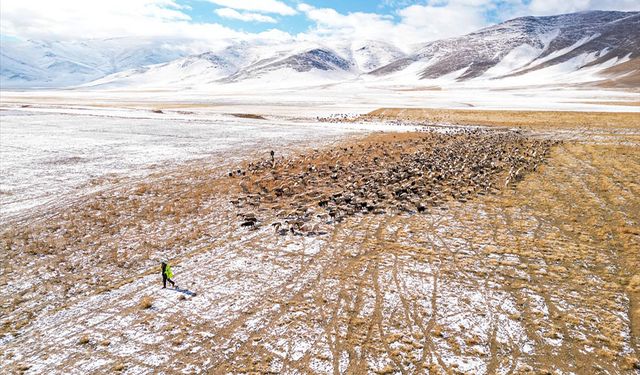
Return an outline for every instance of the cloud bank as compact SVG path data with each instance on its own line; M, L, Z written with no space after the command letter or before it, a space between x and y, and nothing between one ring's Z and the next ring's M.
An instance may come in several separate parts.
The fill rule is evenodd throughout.
M183 47L186 40L195 45L204 45L225 40L251 40L259 39L281 41L292 40L363 39L384 40L402 46L464 34L496 22L523 15L546 15L595 9L608 10L640 10L640 3L636 0L537 0L430 0L423 1L381 0L377 3L380 12L360 12L354 5L351 12L339 12L332 8L316 6L311 0L188 0L121 0L99 1L73 0L2 0L0 16L0 34L25 39L61 40L93 38L138 37L163 39L165 44L178 40ZM215 14L221 19L219 23L192 20L190 4L198 3L212 6L211 15ZM271 25L269 30L253 33L239 30L224 24L226 20ZM295 19L307 27L295 33L282 31L281 21Z

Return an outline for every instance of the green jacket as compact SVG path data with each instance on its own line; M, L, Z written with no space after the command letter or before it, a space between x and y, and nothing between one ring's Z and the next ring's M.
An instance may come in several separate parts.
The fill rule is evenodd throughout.
M167 278L171 279L173 276L172 270L170 265L168 264L167 263L165 270L165 274L167 277Z

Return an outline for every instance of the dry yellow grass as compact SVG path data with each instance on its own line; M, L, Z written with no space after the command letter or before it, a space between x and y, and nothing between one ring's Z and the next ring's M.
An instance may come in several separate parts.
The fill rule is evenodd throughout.
M444 208L419 215L354 215L332 228L327 236L319 238L317 253L285 253L289 243L312 243L311 239L273 236L270 229L226 253L231 264L242 254L262 265L277 265L279 270L297 269L289 281L276 272L271 284L260 289L259 300L228 323L194 318L192 312L175 308L158 327L160 335L172 335L172 356L159 369L184 370L210 362L210 373L274 372L274 362L300 373L311 373L317 364L347 373L457 373L448 358L478 361L486 373L512 372L613 373L632 373L638 366L640 327L640 169L639 134L633 127L613 136L574 131L575 116L563 123L578 139L554 148L547 164L514 186L464 203L452 200ZM11 319L3 329L4 333L29 335L27 328L44 307L65 308L69 302L104 292L100 285L118 279L125 283L158 271L157 255L170 248L179 259L215 251L249 233L238 228L238 219L228 199L239 193L238 179L220 178L228 169L200 162L161 172L145 181L124 181L117 189L90 196L43 219L4 228L0 261L11 266L6 275L14 280L21 275L46 275L55 264L61 282L45 287L26 288L12 294L0 312ZM132 338L110 330L109 346L91 332L103 355L113 361L99 371L122 371L130 358L115 354L120 341ZM160 317L140 311L153 303L137 303L135 291L121 299L131 298L130 310L118 310L130 325L152 329ZM237 268L225 275L226 279L246 282L249 290L262 275L239 274ZM73 354L51 371L71 369L78 357ZM309 343L308 351L299 356L290 350L298 342ZM377 142L390 135L376 135L345 144ZM216 279L228 272L221 266L206 275ZM32 339L25 337L7 344L8 350ZM152 352L168 349L145 344L145 350ZM507 116L497 124L507 126L515 118ZM402 134L396 140L407 140L415 135ZM73 340L71 353L77 353L78 341ZM69 351L62 342L56 351ZM178 305L188 306L190 297ZM8 370L20 369L17 363Z
M150 309L153 305L153 301L152 297L148 296L146 296L142 298L139 303L139 307L142 309Z
M477 358L488 364L488 374L509 367L522 371L590 373L595 367L611 373L626 373L637 369L639 327L637 270L640 266L640 238L636 229L640 221L640 154L637 146L617 136L598 141L587 136L583 140L562 145L555 149L546 167L531 175L513 189L463 204L452 204L442 214L431 212L425 215L367 216L346 221L332 235L327 252L334 259L331 269L324 272L319 283L305 293L309 295L287 304L289 312L309 311L325 323L324 329L334 342L333 353L360 353L357 358L384 357L389 360L376 369L360 359L349 362L348 372L358 374L404 370L408 372L429 368L434 373L451 371L445 363L432 359L444 355ZM462 314L451 310L451 302L436 312L428 308L439 301L438 293L426 294L421 288L432 276L443 289L450 284L466 284L472 291L491 285L485 293L503 295L504 300L515 301L518 310L505 316L497 329L513 324L522 325L526 336L535 342L535 354L524 354L517 338L497 340L473 333L468 326L451 324L446 316ZM269 351L255 351L253 346L245 346L229 361L223 361L215 371L228 372L247 370L247 361L258 361ZM476 318L505 313L499 307L479 306L471 299L463 297L458 300L470 310L467 316ZM292 321L274 322L274 327L284 324L295 326L290 333L311 330L314 324L310 320L297 319ZM384 300L390 293L400 299L394 311ZM436 273L414 278L426 266L439 269ZM287 334L279 332L277 336L263 337L262 342L271 343ZM438 349L436 340L445 340L448 350ZM297 369L311 371L307 362ZM415 330L424 334L414 337ZM623 295L631 301L627 306Z
M82 335L78 340L78 344L81 345L85 345L89 343L90 341L90 339L88 335Z
M156 272L160 255L170 248L174 260L190 251L209 236L211 226L225 220L232 221L236 216L230 211L221 215L220 209L228 204L228 190L238 189L218 177L221 173L218 167L208 167L197 163L173 172L179 173L168 177L164 171L144 181L130 181L113 190L80 198L77 202L47 213L41 218L35 218L5 226L0 231L0 261L8 267L5 271L8 280L32 274L44 275L54 270L60 275L54 286L32 290L27 288L5 295L9 303L0 305L0 315L12 315L12 319L6 319L0 328L0 333L9 333L22 328L30 322L34 311L43 308L62 308L76 298L99 293L116 288L144 275Z
M601 105L622 106L640 106L640 101L590 101L588 102L578 102L576 103L585 104L597 104Z
M528 179L516 189L493 203L496 208L507 208L513 203L513 207L526 207L531 219L553 223L566 238L565 242L560 242L554 237L547 236L537 239L533 248L550 248L559 267L549 267L549 277L558 276L557 282L561 283L568 279L578 280L582 277L597 277L612 279L609 287L622 291L627 285L627 293L630 300L629 313L632 337L637 351L640 334L640 317L639 313L640 290L637 286L640 281L640 236L637 230L640 224L640 153L635 145L587 143L578 142L564 146L555 151L551 163L555 168L547 168L542 176ZM572 263L586 259L598 253L592 273L580 276L574 272L579 270ZM612 253L615 264L597 264L605 258L599 252ZM616 267L618 274L612 278L611 269L607 266ZM585 293L596 293L585 285ZM609 337L611 343L616 342L620 337ZM604 325L602 330L614 332ZM532 247L528 244L525 251L531 251ZM595 299L593 303L602 304Z
M596 128L604 130L615 128L627 128L640 129L640 113L612 112L575 112L553 111L524 111L502 110L435 109L419 108L381 108L362 116L361 119L368 120L401 120L418 121L436 124L445 123L464 125L479 125L516 127L536 129L573 129Z
M125 370L126 369L126 365L123 363L116 363L113 368L113 371L117 372L121 372Z

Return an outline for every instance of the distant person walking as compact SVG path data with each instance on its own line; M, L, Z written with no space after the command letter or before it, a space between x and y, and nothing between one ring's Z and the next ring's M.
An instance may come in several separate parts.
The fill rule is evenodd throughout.
M170 265L165 262L161 262L161 269L163 281L163 288L166 288L166 284L168 280L171 283L174 288L176 288L175 282L171 279L173 276L172 270Z

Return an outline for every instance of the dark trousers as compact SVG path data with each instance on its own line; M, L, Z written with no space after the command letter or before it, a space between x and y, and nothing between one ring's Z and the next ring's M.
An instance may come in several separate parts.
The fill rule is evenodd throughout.
M161 275L163 276L163 288L166 288L166 284L168 280L172 285L173 286L175 287L175 283L169 278L166 275L166 274Z

